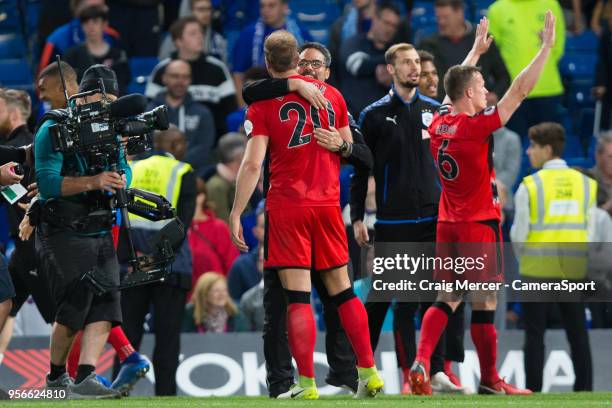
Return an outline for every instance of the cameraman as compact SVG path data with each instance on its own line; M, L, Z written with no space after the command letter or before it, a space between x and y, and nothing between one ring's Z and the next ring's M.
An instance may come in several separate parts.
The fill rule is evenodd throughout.
M123 393L129 390L149 369L150 365L133 347L127 338L121 326L115 326L111 331L108 337L108 343L112 345L121 363L121 367L110 388L116 389ZM40 99L50 105L52 109L66 108L66 101L58 65L54 62L43 69L39 75L37 84ZM67 63L61 60L61 68L65 81L66 90L69 96L76 94L79 88L76 71ZM80 335L76 336L69 356L67 365L68 373L73 379L76 375L80 351ZM25 227L20 233L26 240L32 229L29 223L29 219L23 219L21 226ZM15 289L19 298L19 288ZM48 115L54 117L53 113Z
M57 120L49 119L42 123L35 137L35 157L36 177L43 206L40 215L39 233L43 261L47 267L51 289L57 308L50 344L50 372L46 379L47 388L66 388L76 396L102 398L119 397L119 393L102 385L96 377L94 370L111 328L122 323L119 291L110 291L98 297L81 279L84 273L93 270L99 278L115 285L119 284L119 267L110 232L113 220L110 207L111 193L128 185L131 178L131 170L126 162L123 148L118 148L115 159L119 162L122 174L108 169L90 176L91 155L82 153L68 154L53 151L50 126L67 116L60 109L55 116ZM119 92L115 73L104 65L93 65L84 73L78 92L100 89L103 83L109 101L115 100ZM77 373L74 384L66 372L66 359L75 335L78 330L84 330L81 345L81 351ZM77 106L103 100L104 95L100 92L76 100Z

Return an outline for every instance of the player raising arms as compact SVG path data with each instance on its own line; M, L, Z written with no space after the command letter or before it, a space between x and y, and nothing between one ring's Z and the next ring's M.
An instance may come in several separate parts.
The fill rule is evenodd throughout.
M240 217L258 181L265 156L269 149L270 186L266 201L267 229L265 248L265 268L277 269L287 298L287 327L289 344L299 372L299 382L278 398L293 398L316 399L318 395L314 379L314 354L316 331L310 300L311 285L310 269L320 274L330 296L337 307L342 325L356 354L359 379L356 397L375 396L383 387L383 382L375 367L370 341L367 317L364 306L354 294L347 271L348 253L346 234L339 204L339 192L340 154L331 152L318 144L313 133L315 128L331 129L336 128L346 143L352 143L345 101L335 88L311 78L297 75L298 52L296 39L287 31L279 30L269 36L264 43L266 67L273 78L299 78L317 85L327 101L327 109L318 110L295 93L279 98L256 102L250 105L244 127L249 137L245 154L237 177L236 194L230 220L232 240L240 250L247 251L241 228ZM326 144L325 134L318 134L319 142Z
M508 91L496 106L487 107L486 90L481 72L475 65L480 55L486 52L493 39L488 36L488 21L484 17L478 26L474 47L462 65L452 67L445 76L444 85L447 96L429 127L431 138L430 148L437 165L443 187L440 203L437 236L437 243L491 243L491 247L501 241L500 224L500 206L496 191L492 157L492 132L505 125L512 115L534 87L548 58L555 39L555 20L551 11L547 11L545 19L541 48L529 64L516 78ZM481 374L479 393L492 394L531 394L530 390L521 390L507 383L499 377L496 367L497 337L494 325L494 313L496 306L496 292L479 293L483 297L472 303L471 335L479 358ZM432 394L429 379L429 367L431 354L448 321L448 317L460 304L460 294L440 292L436 303L425 312L416 358L410 373L411 386L414 394ZM489 270L488 280L500 280L496 270ZM499 259L488 259L488 263L494 268Z

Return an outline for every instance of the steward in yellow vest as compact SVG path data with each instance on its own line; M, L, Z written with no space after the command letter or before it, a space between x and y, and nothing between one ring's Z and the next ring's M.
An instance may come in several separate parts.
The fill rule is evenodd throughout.
M153 309L155 333L155 351L152 361L155 367L155 392L159 395L170 395L176 393L176 372L179 360L181 325L188 292L191 288L192 274L192 257L186 238L177 253L172 266L172 271L163 281L127 289L122 294L123 326L129 338L138 341L133 343L137 348L142 335L145 316L141 311ZM190 224L195 210L196 186L196 177L190 165L181 161L187 147L185 135L177 128L172 125L169 129L155 134L154 154L150 157L133 163L134 187L165 196L177 211L177 216L187 228ZM130 214L135 250L147 254L150 250L147 240L155 235L164 223L160 222L154 223Z
M595 228L591 219L595 215L597 188L595 181L579 172L569 168L561 157L565 144L565 131L559 124L546 122L529 128L530 147L526 151L532 166L541 170L523 180L515 196L515 216L510 235L520 258L520 274L524 281L542 283L583 280L586 276L588 261L588 242L592 240ZM527 387L535 392L548 390L543 382L544 357L545 353L544 337L547 326L549 309L554 307L559 309L570 346L575 375L574 391L591 391L593 380L591 354L585 316L585 308L581 292L571 293L543 289L532 293L529 299L521 304L525 332L524 359Z
M542 145L532 140L527 152L533 167L542 168L535 174L525 177L517 192L519 196L516 200L524 212L520 215L518 207L513 228L512 241L525 244L520 252L520 275L535 278L554 278L576 280L583 279L587 274L589 236L588 229L591 209L596 206L597 182L578 171L568 168L567 164L553 150L553 145L548 144ZM532 128L556 125L554 129L564 130L558 125L545 123ZM523 203L526 197L527 206Z

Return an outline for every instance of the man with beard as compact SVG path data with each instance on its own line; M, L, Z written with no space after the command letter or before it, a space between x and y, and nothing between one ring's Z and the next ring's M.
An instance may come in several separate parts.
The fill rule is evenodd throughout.
M374 159L373 171L376 184L376 193L375 256L379 256L387 243L416 242L435 242L436 223L440 190L433 159L429 151L429 140L427 128L439 103L433 99L422 95L418 90L421 72L420 58L414 47L406 43L399 43L390 47L385 54L386 68L394 81L388 94L364 109L359 118L359 124L366 143L372 152ZM415 354L416 347L414 317L419 305L418 301L402 302L397 299L394 308L394 335L398 363L403 373L402 393L410 393L408 382L408 373ZM369 173L357 169L351 181L351 217L356 241L361 247L366 246L369 240L367 228L363 221ZM366 304L372 347L376 347L390 301L374 301L370 298ZM434 372L443 371L442 353L436 353L434 361L438 366ZM448 387L456 388L446 377Z
M264 309L265 315L263 333L269 395L273 397L286 391L293 382L293 369L287 341L285 321L286 308L278 306L285 305L285 301L281 283L277 271L264 269ZM337 308L334 306L319 274L311 272L311 279L323 304L323 315L327 331L326 338L326 351L330 370L325 380L328 384L349 389L355 393L357 389L357 373L355 367L355 357L339 319ZM286 79L273 78L253 82L243 88L243 97L247 103L283 96L292 91L298 91L304 97L315 103L322 95L318 89L308 82L296 78ZM298 74L326 82L329 78L332 58L328 49L320 43L309 42L302 45L299 50ZM354 142L346 158L349 163L368 172L372 161L371 154L353 120L349 116L349 122ZM329 150L337 151L342 144L342 139L337 131L328 132L323 129L317 131L328 137L329 142L322 145ZM263 184L267 186L267 178ZM321 99L318 103L327 101Z
M301 77L319 87L326 99L327 115L322 115L305 99L293 94L265 101L259 101L249 106L244 127L250 137L236 182L236 194L230 220L233 242L242 251L249 250L243 239L240 217L257 184L265 155L269 154L270 181L266 199L266 208L268 217L265 268L277 269L287 298L287 332L291 352L296 360L299 376L299 382L278 398L318 399L318 393L314 379L315 322L310 303L311 282L309 273L313 269L320 274L331 300L337 307L340 321L355 352L359 379L356 397L374 397L385 385L377 370L369 340L366 310L355 294L348 276L348 246L341 216L339 183L341 156L348 157L353 141L349 127L348 114L343 98L336 89L311 78ZM299 77L296 70L299 59L296 38L286 31L277 31L267 38L264 45L266 65L271 76L279 78ZM330 134L337 129L343 141L340 145L334 143ZM325 128L331 132L321 132L319 128ZM288 116L290 111L295 111L297 115ZM311 163L314 168L303 163Z
M19 237L19 225L25 214L23 200L8 207L7 211L10 237L15 241L15 249L10 259L8 266L15 288L16 295L14 299L10 314L3 329L0 344L0 363L11 336L15 316L29 296L33 297L40 313L47 323L52 323L55 315L55 306L48 290L48 284L43 273L39 273L33 236L22 241ZM31 113L31 101L29 95L24 91L9 89L0 90L0 143L9 146L21 146L33 143L33 136L27 126L26 122ZM29 167L24 165L24 176L20 183L25 187L34 181ZM33 183L29 188L36 188ZM29 196L36 194L34 190Z

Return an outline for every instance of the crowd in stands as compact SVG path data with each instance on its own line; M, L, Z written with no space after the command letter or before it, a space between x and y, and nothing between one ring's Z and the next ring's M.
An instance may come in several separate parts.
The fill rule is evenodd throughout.
M203 333L262 329L262 285L264 218L261 183L250 204L251 211L242 224L252 252L240 255L230 241L227 223L234 196L235 181L247 140L241 125L246 111L241 91L243 84L265 77L263 43L266 36L278 29L287 29L301 42L316 40L327 45L332 55L330 83L340 89L353 116L358 117L363 108L385 95L393 84L385 66L384 53L394 42L411 42L421 51L422 76L438 71L429 86L436 99L443 99L443 76L450 67L462 61L474 42L475 23L483 14L488 16L495 43L480 62L487 84L489 104L495 104L541 45L537 33L546 10L551 9L557 18L557 42L540 82L506 127L495 133L495 166L505 200L505 216L512 218L512 194L523 176L531 172L525 153L528 127L544 121L561 122L568 136L564 157L570 165L591 169L600 186L599 204L612 215L612 139L610 135L612 92L612 0L444 0L428 1L324 0L122 0L13 0L0 2L0 13L10 16L0 21L0 87L27 91L33 100L31 127L49 106L38 101L44 90L36 75L59 55L74 68L79 78L90 65L101 63L115 70L122 95L139 91L150 99L150 108L163 104L168 107L169 120L185 135L188 146L183 160L192 166L199 179L195 211L187 236L193 259L192 286L183 326L185 330ZM612 328L612 308L604 308L597 314L598 324ZM18 67L29 67L27 81ZM11 142L0 133L2 145ZM354 266L355 279L362 269Z

